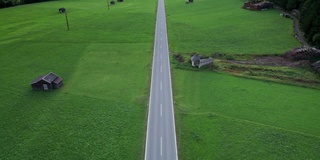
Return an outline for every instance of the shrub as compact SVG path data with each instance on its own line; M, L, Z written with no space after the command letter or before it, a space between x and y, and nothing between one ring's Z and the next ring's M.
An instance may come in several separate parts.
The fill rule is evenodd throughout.
M234 57L231 55L227 55L226 58L228 60L234 60Z
M185 61L183 57L180 53L175 54L173 55L175 59L179 62L184 62Z

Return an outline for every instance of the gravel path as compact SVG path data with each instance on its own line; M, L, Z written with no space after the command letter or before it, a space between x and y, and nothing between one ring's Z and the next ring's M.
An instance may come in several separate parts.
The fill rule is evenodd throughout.
M308 46L309 48L309 45L304 39L302 35L302 32L300 30L299 21L295 16L289 15L291 16L293 20L294 30L295 36L304 46Z
M303 37L303 34L300 29L299 22L298 18L297 18L294 16L284 11L279 7L278 6L274 6L274 8L278 9L282 14L286 14L290 16L291 17L293 21L293 25L294 29L295 38L297 38L300 42L301 43L305 46L310 47L310 46L305 40Z

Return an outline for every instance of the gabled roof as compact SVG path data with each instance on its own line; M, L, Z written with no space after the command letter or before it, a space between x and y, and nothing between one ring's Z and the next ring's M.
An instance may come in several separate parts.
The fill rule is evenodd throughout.
M41 76L32 81L31 84L34 84L42 80L43 80L49 83L53 83L51 82L53 81L59 76L52 72L48 73L47 75Z
M213 58L211 57L210 57L206 59L200 59L200 62L198 66L200 68L202 66L209 64L213 62Z
M37 78L32 81L31 84L34 84L40 81L40 79L41 81L44 76L41 76Z
M195 54L195 55L191 57L191 61L195 61L201 59L201 55L197 54Z
M56 84L59 84L62 80L62 78L61 77L57 77L53 82Z
M42 79L49 83L50 83L55 80L58 76L59 75L54 74L56 73L51 72L50 73L43 77Z

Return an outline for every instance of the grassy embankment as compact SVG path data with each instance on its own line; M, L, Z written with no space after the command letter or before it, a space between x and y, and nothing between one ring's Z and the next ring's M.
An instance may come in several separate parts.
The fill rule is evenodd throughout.
M69 0L67 1L55 1L15 7L0 10L0 74L0 111L0 151L0 159L41 159L45 157L49 159L142 159L144 142L147 102L149 90L150 69L152 58L156 1L127 1L111 6L108 12L106 1L94 0L89 1L81 0ZM58 90L46 92L32 90L29 84L33 79L50 71L54 72L64 78L64 86ZM59 7L65 7L68 12L70 31L67 31L64 14L57 13Z
M320 119L317 114L320 110L318 100L319 90L263 81L241 78L209 71L192 71L173 63L173 78L174 88L179 151L179 158L184 159L318 159L320 155L318 151L320 147L320 127L318 123ZM279 54L300 45L293 36L291 20L280 17L278 11L274 10L262 12L255 12L241 9L242 0L211 1L199 0L192 4L186 4L176 1L166 1L168 18L168 26L170 50L176 53L182 53L183 57L188 57L188 53L196 52L209 55L215 52L233 55L237 58L237 54L247 54L249 58L251 54ZM285 70L289 68L275 66L271 69ZM298 72L303 76L309 76L303 74L303 70Z

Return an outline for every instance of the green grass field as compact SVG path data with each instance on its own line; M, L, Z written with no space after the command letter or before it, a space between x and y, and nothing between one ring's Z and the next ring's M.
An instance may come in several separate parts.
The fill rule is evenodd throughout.
M171 1L166 1L167 16L168 24L168 33L170 48L171 52L180 52L184 53L199 52L205 54L210 54L215 52L231 54L281 54L293 48L301 45L293 36L292 20L279 16L280 12L274 9L273 10L258 12L241 9L244 0L225 0L221 1L209 0L197 0L191 4L185 4L184 1L173 0Z
M319 159L320 137L320 130L319 119L320 105L318 99L320 92L319 90L258 80L248 79L204 70L190 69L186 66L180 66L174 62L172 72L174 92L176 122L178 137L179 158L184 160L205 159ZM229 54L281 54L295 47L300 46L299 42L293 37L292 20L281 17L279 11L273 10L257 12L241 9L244 0L228 0L220 1L198 0L191 4L186 4L182 1L172 0L174 1L166 1L169 39L171 53L181 53L185 57L189 57L187 53L196 52L209 55L215 52ZM302 77L308 77L309 72L305 72L301 68Z
M146 125L146 106L149 92L150 70L152 59L155 19L156 1L127 1L111 6L108 11L106 1L96 0L70 0L66 1L55 1L15 7L0 10L0 84L0 129L0 159L59 159L142 159L143 155ZM54 90L49 92L33 91L29 84L33 79L51 71L56 73L64 79L64 86L58 90ZM57 13L60 6L67 9L70 26L70 31L67 30L64 14Z
M0 159L87 159L143 159L148 98L154 34L156 1L136 0L117 3L108 10L106 1L96 0L70 0L66 1L55 1L15 7L0 10L0 129ZM198 72L173 69L173 77L179 152L179 159L319 159L320 137L319 114L320 108L318 101L319 90L241 78L212 72ZM219 52L230 54L279 54L301 44L293 37L291 20L280 17L278 11L253 12L241 9L243 0L234 0L216 1L200 0L188 5L181 1L166 1L170 51L187 53L194 52L208 53ZM33 91L29 84L33 79L52 71L64 78L64 85L61 89L48 92ZM71 31L67 31L64 14L57 13L59 7L66 7Z
M174 89L175 95L179 149L179 157L182 159L318 159L320 156L319 152L320 144L320 128L319 123L320 119L318 115L320 108L318 98L320 92L319 90L248 79L210 72L199 72L174 69Z

